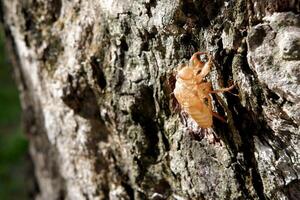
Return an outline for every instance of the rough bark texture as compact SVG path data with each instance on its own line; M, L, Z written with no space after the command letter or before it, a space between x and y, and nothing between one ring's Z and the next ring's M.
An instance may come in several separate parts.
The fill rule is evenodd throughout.
M300 8L298 0L239 0L233 1L215 0L85 0L2 0L2 17L6 27L7 37L14 52L15 69L19 84L23 109L25 130L30 140L30 150L35 166L35 174L38 184L37 199L251 199L300 199L299 131L300 117ZM229 119L227 125L215 120L213 128L201 132L214 133L221 138L221 143L210 144L207 138L195 138L192 133L194 124L190 119L184 124L173 103L174 99L171 93L174 86L173 70L181 63L186 62L194 51L210 51L214 57L214 67L209 78L215 88L225 87L235 82L239 98L226 93L215 99L215 109Z

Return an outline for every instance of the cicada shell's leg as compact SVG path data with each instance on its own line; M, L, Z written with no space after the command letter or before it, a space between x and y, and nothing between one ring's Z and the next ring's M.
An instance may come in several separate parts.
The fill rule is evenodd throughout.
M221 116L217 113L216 112L212 112L212 114L214 117L218 119L224 123L226 123L226 120Z
M193 60L198 60L199 61L198 57L196 56L200 55L207 54L206 52L197 52L193 54L190 60L192 61Z
M228 92L232 94L233 95L237 96L239 95L230 92L230 90L232 90L235 86L236 85L232 85L232 86L225 88L214 90L209 93L221 93Z
M209 96L211 89L211 83L209 82L202 82L204 83L197 84L195 92L200 101L203 102L206 107L210 110L212 110L212 100L210 94Z
M202 94L203 95L209 95L211 93L212 89L212 87L211 82L201 82L203 83L198 83L196 87L198 93Z
M192 67L201 69L202 68L204 63L203 62L199 60L197 56L199 55L208 54L204 52L197 52L193 54L190 60L190 61L192 65Z
M213 109L212 106L212 99L210 95L208 95L204 98L204 102L209 109L213 112L212 109Z
M205 64L200 73L198 76L202 79L206 76L207 76L207 74L211 71L212 63L212 57L213 56L209 55L209 59Z

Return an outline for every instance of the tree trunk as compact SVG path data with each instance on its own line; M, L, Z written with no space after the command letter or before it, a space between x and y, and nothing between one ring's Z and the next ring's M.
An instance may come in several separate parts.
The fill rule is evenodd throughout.
M38 185L36 199L258 199L300 199L299 125L300 121L300 6L298 0L241 0L237 1L179 0L104 0L100 1L62 0L1 0L2 15L15 64L15 73L18 81L23 110L24 129L30 141L30 151L35 167L35 175ZM195 51L210 52L213 57L214 66L208 78L215 89L229 86L235 83L234 95L228 93L214 96L214 110L227 118L227 124L214 119L214 127L207 129L198 128L190 118L186 119L178 109L172 92L174 88L174 73L177 66L187 61ZM212 136L221 141L214 143L209 142Z

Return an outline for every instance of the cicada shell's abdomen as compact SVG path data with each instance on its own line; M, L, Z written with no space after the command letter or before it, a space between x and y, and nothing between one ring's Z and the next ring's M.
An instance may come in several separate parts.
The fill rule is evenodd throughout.
M208 128L212 127L213 123L213 118L211 110L209 110L207 106L192 106L184 109L191 117L191 118L195 120L199 126L199 127L204 128ZM201 105L200 103L199 105Z
M201 128L207 128L211 127L213 122L211 106L206 104L206 102L202 101L194 94L190 92L192 91L180 90L183 88L179 87L175 87L174 94L177 100L183 109L185 111L189 114L192 119L194 119Z

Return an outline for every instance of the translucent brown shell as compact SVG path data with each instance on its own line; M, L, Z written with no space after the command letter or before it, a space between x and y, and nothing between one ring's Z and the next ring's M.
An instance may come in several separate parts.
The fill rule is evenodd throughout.
M204 79L206 75L210 72L212 64L212 57L206 53L202 52L195 52L191 58L189 65L182 67L184 68L177 69L176 82L174 92L175 97L183 109L185 111L189 114L192 119L194 119L201 128L207 128L212 127L213 123L213 116L223 121L225 121L223 118L212 110L212 102L210 94L212 93L223 92L231 90L234 86L228 88L224 88L219 90L212 90L211 82L206 82ZM199 60L198 56L203 54L207 54L209 59L206 63Z

